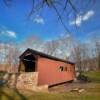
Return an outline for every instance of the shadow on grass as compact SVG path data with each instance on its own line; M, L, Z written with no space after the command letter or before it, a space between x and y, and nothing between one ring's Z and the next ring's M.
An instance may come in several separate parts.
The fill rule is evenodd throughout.
M3 87L1 88L0 89L0 100L26 100L28 99L16 89L11 89ZM20 99L17 99L18 97ZM7 90L6 91L6 89L7 89ZM13 90L13 91L12 92L12 90ZM15 99L15 98L16 98L16 99Z
M27 100L27 98L23 95L16 89L13 90L17 93L16 94L22 99L20 100Z
M14 100L14 98L10 96L6 93L2 91L0 91L0 100L3 100L2 96L6 97L7 99L8 100Z

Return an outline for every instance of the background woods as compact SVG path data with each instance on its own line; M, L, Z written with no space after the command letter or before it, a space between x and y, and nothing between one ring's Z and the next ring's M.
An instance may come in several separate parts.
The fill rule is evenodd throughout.
M75 39L71 35L68 35L60 37L57 39L48 41L44 41L41 39L35 36L33 36L29 37L20 44L10 43L5 43L1 42L0 45L0 64L4 64L6 66L7 63L10 67L16 67L17 69L18 63L18 58L23 51L28 48L31 48L39 51L44 52L47 54L58 57L63 59L72 61L76 63L76 70L81 72L82 71L95 70L100 68L100 40L98 39L92 39L88 42L83 43Z

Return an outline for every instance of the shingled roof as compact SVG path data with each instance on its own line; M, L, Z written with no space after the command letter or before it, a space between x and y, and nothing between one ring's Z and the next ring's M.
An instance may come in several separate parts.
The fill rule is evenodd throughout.
M75 64L75 63L62 59L49 55L42 52L38 51L28 48L29 49L25 50L24 54L23 52L22 55L19 57L20 59L24 57L24 56L27 52L31 52L33 54L38 55L42 57L48 58L49 59L53 59L54 60L63 62L71 64Z

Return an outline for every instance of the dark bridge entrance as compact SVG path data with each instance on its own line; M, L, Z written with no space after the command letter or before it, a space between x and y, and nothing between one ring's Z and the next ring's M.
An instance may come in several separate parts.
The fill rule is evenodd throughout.
M36 57L35 59L34 55L31 54L29 55L24 56L21 60L20 68L19 71L24 72L35 72L36 70Z

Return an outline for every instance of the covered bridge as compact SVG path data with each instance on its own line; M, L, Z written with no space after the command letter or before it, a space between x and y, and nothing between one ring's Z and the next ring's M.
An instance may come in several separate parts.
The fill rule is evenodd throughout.
M75 64L71 62L61 59L45 54L38 51L33 50L31 49L27 49L20 57L19 72L31 73L38 72L37 84L40 85L46 85L50 86L66 82L74 80L75 76Z

